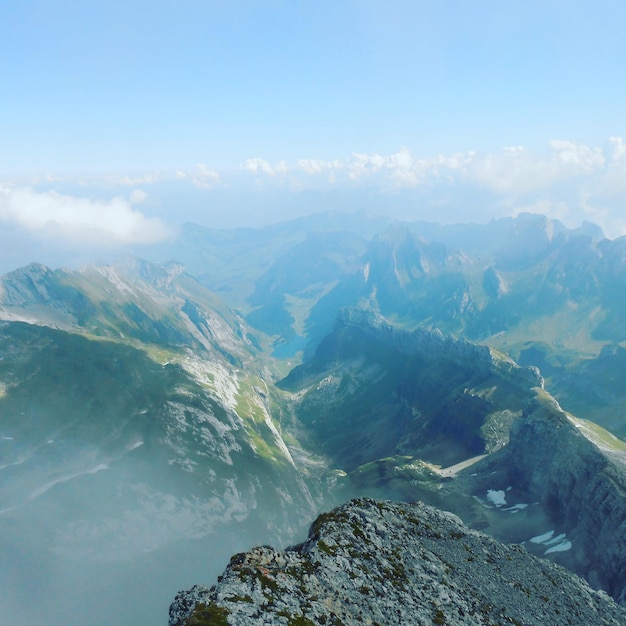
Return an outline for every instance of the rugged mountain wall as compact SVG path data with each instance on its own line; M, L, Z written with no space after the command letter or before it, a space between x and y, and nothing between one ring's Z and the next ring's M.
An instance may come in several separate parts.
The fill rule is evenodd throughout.
M626 612L603 593L593 591L579 578L554 564L534 558L518 546L506 546L479 532L468 529L454 516L421 504L394 503L360 499L320 516L311 527L307 542L283 551L265 547L234 556L216 585L210 589L198 586L178 594L170 608L169 626L200 626L206 624L311 626L315 624L357 625L364 624L468 625L499 624L570 626L593 624L618 626L626 622Z
M333 333L321 342L313 358L295 369L278 385L293 393L294 412L311 434L317 446L325 450L337 467L347 471L380 458L397 454L410 455L445 467L494 450L507 443L509 423L521 413L523 403L534 387L542 387L543 381L536 368L521 368L508 358L486 347L444 336L438 331L417 330L410 332L392 326L370 311L349 310L344 312Z
M513 424L508 447L502 451L503 457L499 464L507 467L513 484L524 484L530 493L542 503L556 524L571 536L574 547L575 569L595 586L606 590L622 604L626 603L626 445L590 424L568 416L552 398L540 396L539 400L529 405L522 417Z
M438 359L446 360L464 369L470 364L476 375L484 376L496 373L518 388L524 390L534 387L543 388L544 382L537 367L520 367L512 360L488 347L446 335L437 329L431 331L420 329L410 332L392 325L379 315L369 310L355 308L342 310L338 319L337 326L351 324L367 328L378 339L387 343L402 352L410 355L421 354L431 355Z

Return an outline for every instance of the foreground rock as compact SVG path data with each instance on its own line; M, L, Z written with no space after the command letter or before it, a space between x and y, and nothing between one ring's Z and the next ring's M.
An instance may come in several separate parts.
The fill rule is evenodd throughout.
M506 546L479 532L466 528L457 517L420 503L411 504L359 499L320 516L312 526L306 543L281 551L264 546L234 556L216 585L210 589L198 586L178 594L170 608L170 626L196 626L206 624L256 625L261 624L307 625L320 624L445 624L452 625L469 624L568 625L585 624L620 625L626 623L626 612L604 593L593 591L584 581L555 564L532 557L520 546Z

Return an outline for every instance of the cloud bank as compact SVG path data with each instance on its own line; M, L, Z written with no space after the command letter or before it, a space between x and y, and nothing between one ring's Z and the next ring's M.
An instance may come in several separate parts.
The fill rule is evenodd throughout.
M146 200L146 193L138 189L134 190L129 197L117 196L109 200L94 199L61 194L54 191L40 192L28 187L0 188L0 220L7 227L20 227L29 232L51 239L61 239L70 242L99 246L136 243L141 244L155 243L169 237L169 230L165 223L158 218L148 217L135 209L132 205Z
M472 151L422 158L415 158L409 149L405 148L388 155L355 152L347 159L330 161L310 159L302 159L292 164L282 161L273 164L259 157L245 160L240 169L259 178L266 177L285 182L296 180L302 182L302 177L326 177L330 183L369 181L391 188L413 188L438 182L460 182L481 185L502 193L526 193L547 187L573 178L589 176L616 166L626 167L626 144L622 138L612 137L610 141L612 153L608 155L600 148L563 140L550 141L547 154L539 155L523 147L507 147L497 153L480 153Z
M561 139L551 140L540 153L523 146L506 147L494 152L469 151L418 157L408 147L386 154L375 152L354 152L344 159L303 158L271 161L260 156L246 159L236 168L219 170L202 163L186 168L137 176L105 176L75 181L44 176L32 180L29 187L15 183L0 193L0 220L36 232L68 239L118 243L151 243L168 236L164 222L138 211L136 205L145 200L144 188L150 188L151 197L159 198L158 212L163 221L190 221L226 229L247 224L262 225L320 210L353 210L359 207L402 219L425 219L448 223L456 221L485 221L526 211L545 213L574 227L586 220L597 222L611 238L626 234L626 140L615 135L599 146ZM91 188L96 194L120 194L112 199L98 200L62 195L49 189L84 189Z
M241 172L251 176L259 187L281 187L294 190L331 188L358 189L375 189L383 193L416 192L416 201L439 206L446 215L452 215L454 203L467 207L467 217L474 215L497 217L532 210L572 222L587 220L596 221L612 236L626 235L626 218L622 217L626 206L626 143L622 137L610 137L605 147L598 147L567 140L551 140L543 153L537 153L523 146L506 147L495 153L482 153L470 151L417 159L407 147L390 154L355 152L345 160L325 160L303 159L290 163L283 161L272 163L258 157L246 160L240 167Z

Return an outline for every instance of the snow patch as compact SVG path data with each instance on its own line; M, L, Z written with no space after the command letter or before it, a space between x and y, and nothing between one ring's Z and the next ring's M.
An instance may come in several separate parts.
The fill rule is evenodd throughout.
M537 544L542 544L545 546L551 546L543 554L547 555L551 553L567 551L572 548L572 542L566 539L566 534L562 533L554 536L555 531L551 530L541 535L531 538L530 541Z
M509 512L512 514L516 514L520 512L522 510L528 507L528 504L524 503L519 503L503 509L501 510Z
M564 541L552 547L547 550L546 550L544 554L546 555L550 553L566 551L570 550L572 547L572 543L569 541Z
M488 500L497 507L503 506L507 504L505 491L501 490L487 490L487 500Z
M11 508L7 508L0 510L0 516L1 516L12 511L16 509L18 507L9 507Z
M20 465L24 463L28 460L30 459L26 458L22 458L17 461L9 463L2 465L0 465L0 470L10 467Z
M555 530L551 530L543 534L533 537L529 540L533 543L541 544L544 543L549 540L553 537Z
M544 545L552 545L560 542L564 540L566 536L566 534L562 533L552 539L544 542L543 541Z

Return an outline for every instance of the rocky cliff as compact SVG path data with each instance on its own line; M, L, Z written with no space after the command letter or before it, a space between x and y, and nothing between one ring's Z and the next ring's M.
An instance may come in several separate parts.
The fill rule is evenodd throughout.
M555 564L532 557L520 546L506 546L477 531L466 528L457 517L419 503L409 504L359 499L320 516L311 527L308 538L304 543L282 551L261 547L234 556L216 585L210 589L198 586L177 595L170 608L169 626L196 626L214 624L307 626L317 624L419 624L478 625L482 624L567 625L600 624L617 626L626 623L626 612L604 593L594 591L579 578Z
M623 605L626 600L626 445L596 425L569 415L548 395L539 394L536 402L531 403L520 420L513 422L509 445L502 453L503 458L497 463L508 468L510 482L515 485L523 484L531 496L542 504L556 525L570 537L574 546L572 568L586 578L596 587L605 589Z
M373 339L385 342L399 351L409 355L426 354L464 368L470 363L475 376L487 376L496 373L517 388L525 391L533 387L544 388L544 381L538 369L534 366L520 367L512 360L496 350L449 335L445 335L437 329L429 330L418 328L411 333L392 325L381 316L369 310L355 308L342 310L338 318L337 327L352 325L358 326L370 333Z

